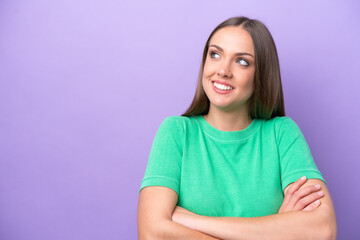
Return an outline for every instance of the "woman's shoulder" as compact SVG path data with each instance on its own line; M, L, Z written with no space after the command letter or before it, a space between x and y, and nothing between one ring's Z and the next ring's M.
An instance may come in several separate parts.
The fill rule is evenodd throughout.
M168 116L163 120L162 125L177 126L182 126L188 122L192 120L189 119L192 117L180 116Z
M196 133L201 129L201 121L202 115L197 115L199 116L169 116L165 118L164 119L159 128L165 131L173 133L173 135L182 135L182 136L195 134Z
M197 121L198 121L201 116L201 115L197 116L169 116L165 118L163 122L165 122L169 124L186 124L193 123Z
M289 134L293 134L297 135L301 133L301 130L297 123L291 117L287 116L283 116L279 117L275 117L271 119L267 120L264 121L264 126L265 128L274 130L275 134L280 136L284 134L288 135Z
M279 116L266 120L264 120L264 124L271 125L276 125L274 126L282 128L282 125L296 125L296 123L291 117L287 116Z
M185 129L186 129L196 124L195 118L196 119L197 117L178 116L177 116L169 116L165 117L160 126L160 128L164 128L175 131L185 131Z

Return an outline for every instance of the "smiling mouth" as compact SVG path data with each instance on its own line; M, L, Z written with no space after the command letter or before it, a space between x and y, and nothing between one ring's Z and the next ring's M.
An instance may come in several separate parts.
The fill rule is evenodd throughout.
M231 86L219 83L219 82L214 81L210 82L212 83L212 87L214 92L218 94L225 95L230 94L233 90L234 88Z
M212 81L213 86L217 89L223 91L229 91L233 89L233 87L231 87L231 86L218 83L219 82Z

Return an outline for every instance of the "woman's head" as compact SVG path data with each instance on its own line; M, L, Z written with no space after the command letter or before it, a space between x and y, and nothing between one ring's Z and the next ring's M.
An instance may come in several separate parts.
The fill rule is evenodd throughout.
M210 103L209 109L209 113L216 108L224 112L235 112L239 115L248 115L249 109L248 102L254 91L255 59L254 48L251 36L247 31L240 27L236 26L227 26L217 31L211 38L208 45L208 54L203 68L202 85L204 91Z
M216 66L210 60L218 57L217 53L212 53L213 49L220 46L211 43L215 41L220 43L229 45L229 49L234 49L233 43L238 43L240 49L247 53L251 53L252 57L247 55L236 63L240 64L235 66L227 72L225 64L225 71L221 65L221 71L219 68L217 74L225 79L231 75L230 78L234 77L236 73L239 79L245 79L240 87L244 89L244 100L248 99L247 104L250 118L260 118L269 119L276 116L285 116L284 104L278 58L275 44L271 35L267 28L260 21L251 19L244 17L235 17L225 21L215 28L209 37L205 45L200 70L196 92L193 100L190 106L183 116L201 115L209 113L210 101L204 90L206 90L206 78L213 74L211 66ZM237 40L227 41L232 36L236 36ZM250 86L249 78L253 72L251 85ZM242 66L242 70L238 70L237 66ZM248 61L250 66L245 68Z

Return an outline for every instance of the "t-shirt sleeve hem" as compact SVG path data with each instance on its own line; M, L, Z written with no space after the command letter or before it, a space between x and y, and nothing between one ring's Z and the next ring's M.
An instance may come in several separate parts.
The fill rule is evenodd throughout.
M161 176L158 177L148 177L143 179L139 192L144 188L150 186L160 186L167 187L175 191L179 197L179 183L175 180L174 179Z
M285 188L291 183L296 181L303 176L306 176L308 180L309 179L319 179L323 181L326 185L326 182L323 177L321 173L317 170L310 169L308 170L303 170L291 173L292 174L289 174L282 179L282 190L284 191Z

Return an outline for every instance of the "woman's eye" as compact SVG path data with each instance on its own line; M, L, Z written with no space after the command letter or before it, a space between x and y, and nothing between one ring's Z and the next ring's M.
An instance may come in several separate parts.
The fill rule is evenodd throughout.
M237 61L240 65L247 66L250 64L245 60L243 59L238 59Z
M214 52L210 52L210 57L213 58L219 58L220 56L218 53Z

